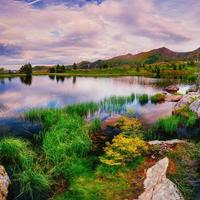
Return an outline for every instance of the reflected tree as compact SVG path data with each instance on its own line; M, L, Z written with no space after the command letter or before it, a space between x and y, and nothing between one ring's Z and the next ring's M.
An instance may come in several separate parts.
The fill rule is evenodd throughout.
M64 82L65 78L64 76L58 76L57 74L56 79L56 81L58 82L61 81L59 82Z
M73 84L76 84L76 76L73 76L73 81L72 79Z
M22 83L29 86L32 84L32 75L28 75L24 76L21 76L20 79L21 83Z
M49 75L49 79L54 80L55 80L55 75Z

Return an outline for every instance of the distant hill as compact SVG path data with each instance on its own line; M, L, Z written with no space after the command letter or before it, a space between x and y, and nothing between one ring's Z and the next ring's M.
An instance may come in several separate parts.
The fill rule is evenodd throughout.
M193 60L200 60L200 48L190 52L175 52L165 47L163 47L161 48L155 49L145 52L140 53L135 55L129 54L118 56L107 60L108 63L117 63L122 62L120 63L125 63L129 64L130 63L134 63L151 64L159 62L167 62Z
M130 53L129 54L117 56L110 59L104 60L98 60L94 62L84 61L81 62L77 64L77 68L82 69L104 68L111 67L115 67L125 65L149 64L161 63L164 62L171 63L179 61L200 61L200 48L197 49L193 51L187 52L175 52L165 47L161 47L163 48L154 49L146 52L142 52L134 55ZM41 66L37 66L32 69L35 71L43 71L48 70L49 67ZM74 65L69 65L64 67L67 69L72 69Z

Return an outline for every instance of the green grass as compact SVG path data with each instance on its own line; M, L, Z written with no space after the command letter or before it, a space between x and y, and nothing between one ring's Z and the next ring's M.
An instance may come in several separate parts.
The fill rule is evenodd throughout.
M192 182L199 181L200 181L200 177L198 171L198 166L195 166L191 164L193 163L199 159L200 151L200 145L199 143L195 144L191 143L186 143L188 144L182 144L174 151L169 150L164 154L168 157L176 164L176 169L174 173L168 174L168 178L174 182L180 190L184 196L186 200L191 200L195 199L196 191L197 188L195 188Z
M20 139L12 138L5 138L0 141L0 158L1 162L3 162L7 163L15 168L16 168L19 170L23 170L29 168L31 168L33 165L33 160L35 156L33 151L30 148L30 144L26 141Z
M25 194L27 198L34 199L36 192L40 197L40 192L45 192L49 189L50 185L49 176L44 174L41 167L36 161L37 157L36 155L31 148L30 143L21 139L11 138L5 138L1 140L0 141L0 162L5 164L6 167L13 177L12 182L14 184L16 183L20 185L20 195Z
M34 200L34 193L42 192L46 191L50 188L49 177L42 172L40 172L37 170L30 168L23 171L19 175L17 178L17 180L20 184L22 192L23 193L28 193Z
M93 114L94 113L98 110L99 107L97 103L91 102L87 102L89 103L83 103L66 106L64 109L64 113L65 112L71 115L75 115L73 114L78 115L84 117L86 117L89 113Z
M94 133L100 130L101 128L101 120L98 118L95 119L90 122L89 128L89 132L91 133Z
M74 155L77 156L84 156L87 154L91 147L91 142L87 131L84 122L82 118L78 116L65 115L61 118L60 118L56 125L49 131L45 134L43 144L44 151L47 159L55 163L62 161L65 157Z
M146 94L144 94L140 96L139 97L138 99L140 104L143 105L147 103L148 103L148 95Z

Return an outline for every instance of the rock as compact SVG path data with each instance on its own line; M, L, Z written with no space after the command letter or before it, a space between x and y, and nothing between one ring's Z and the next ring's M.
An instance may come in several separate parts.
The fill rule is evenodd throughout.
M178 103L174 106L174 110L180 109L180 108L184 106L188 106L193 102L195 98L199 98L200 96L200 94L197 92L189 92L188 94L183 96L179 102L176 102Z
M173 95L169 96L165 96L165 101L170 102L177 102L181 100L182 96L183 95Z
M11 183L7 173L6 172L3 166L0 165L0 200L6 200L6 199L8 192L8 188L10 184Z
M198 86L196 85L192 85L188 90L187 92L197 92L198 90Z
M166 177L167 167L168 169L169 160L166 156L165 158L156 163L156 164L147 170L146 178L144 182L144 186L145 190L139 197L138 200L184 200L183 196L182 195L176 185Z
M197 114L200 119L200 99L198 99L196 100L190 104L189 109L196 113L197 113Z
M178 91L179 89L179 87L174 85L172 85L167 87L166 86L165 90L170 93L174 93Z
M153 141L149 141L148 144L151 145L163 145L161 144L171 145L181 143L185 143L185 141L184 140L172 139L174 140L161 141L157 140Z

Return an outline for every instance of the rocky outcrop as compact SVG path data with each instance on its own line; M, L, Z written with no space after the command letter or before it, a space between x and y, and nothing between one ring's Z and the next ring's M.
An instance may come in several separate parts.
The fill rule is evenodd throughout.
M175 85L172 85L167 87L166 86L165 90L170 93L174 93L178 91L179 89L179 87Z
M165 101L170 102L177 102L181 100L182 99L182 95L169 95L171 96L168 95L166 96L165 97Z
M8 192L8 188L10 184L11 183L7 173L6 172L3 166L0 165L0 200L6 200L6 199Z
M195 99L200 97L200 94L197 92L189 92L187 95L183 96L179 102L176 102L178 103L174 106L174 110L180 109L181 107L185 106L189 106Z
M156 163L156 164L147 170L146 178L144 182L144 186L145 190L139 197L138 200L184 200L183 196L182 195L176 185L168 179L166 178L166 174L169 162L169 160L166 156L165 158Z
M162 144L167 145L172 145L181 143L185 143L185 141L184 140L174 139L173 140L159 141L160 140L149 141L148 144L151 145L164 145Z
M200 99L198 99L196 100L190 104L189 109L196 113L197 113L198 117L200 117Z
M187 92L197 92L199 88L198 89L198 85L192 85L188 90Z

